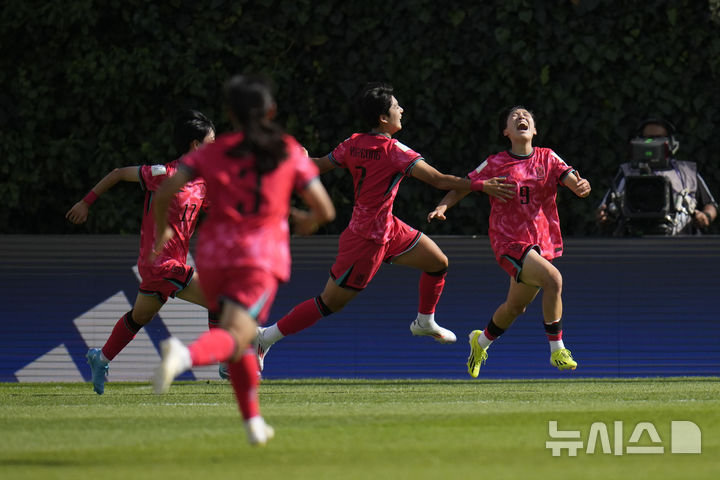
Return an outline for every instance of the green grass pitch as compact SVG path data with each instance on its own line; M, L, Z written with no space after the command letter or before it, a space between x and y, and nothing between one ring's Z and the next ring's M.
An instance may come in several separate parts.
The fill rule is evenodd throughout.
M90 384L0 384L0 478L9 480L32 479L274 479L544 479L563 478L592 479L720 479L720 378L654 378L650 379L481 380L477 381L405 380L331 380L265 381L260 390L263 414L276 431L276 437L263 449L248 446L230 386L224 382L183 382L174 384L166 396L153 395L149 384L109 383L103 396L94 395ZM701 454L671 453L671 425L673 421L691 421L701 429ZM551 440L548 422L556 420L561 431L578 430L583 446L575 456L554 456L545 443ZM643 421L654 426L665 452L661 454L628 454L627 446L657 446L647 429L638 442L630 443L632 431ZM603 453L599 437L594 454L585 452L592 423L606 424L612 452ZM615 439L615 422L622 422L622 439ZM622 455L615 455L616 444L623 446Z

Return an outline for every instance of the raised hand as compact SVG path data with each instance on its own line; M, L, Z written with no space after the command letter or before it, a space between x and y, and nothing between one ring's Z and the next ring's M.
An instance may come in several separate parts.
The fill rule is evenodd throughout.
M581 177L576 170L575 175L577 178L577 182L574 188L572 189L575 194L580 197L587 197L591 191L591 187L589 181Z

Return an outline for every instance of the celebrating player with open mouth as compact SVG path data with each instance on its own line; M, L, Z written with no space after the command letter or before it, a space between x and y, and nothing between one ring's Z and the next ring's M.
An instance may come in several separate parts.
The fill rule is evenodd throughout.
M515 185L517 196L510 201L500 202L491 198L489 237L498 263L510 276L510 285L506 301L497 308L485 330L475 330L470 333L471 352L467 364L469 375L477 378L481 366L487 359L487 350L491 343L506 331L538 294L539 288L543 290L542 307L545 331L550 344L551 354L550 363L561 370L573 370L578 367L569 350L564 347L562 336L562 275L550 261L563 254L563 246L556 202L557 184L563 184L581 198L590 194L591 185L549 148L533 147L532 142L537 132L533 115L524 107L516 106L504 110L499 117L499 128L501 135L508 138L511 144L511 149L491 156L467 176L475 182L495 176L502 176ZM428 221L435 219L446 220L445 212L468 194L470 189L450 191L428 216Z

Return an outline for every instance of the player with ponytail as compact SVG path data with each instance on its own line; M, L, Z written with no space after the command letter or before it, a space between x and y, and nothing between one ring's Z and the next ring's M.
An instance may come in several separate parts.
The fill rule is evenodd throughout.
M227 361L230 378L250 443L263 446L275 433L261 417L257 392L259 380L258 366L253 345L258 326L265 322L279 284L290 279L290 259L288 217L292 215L297 233L313 233L318 226L334 218L334 207L318 176L318 170L299 143L272 121L277 108L267 80L251 76L234 76L225 84L225 101L235 131L218 136L215 143L184 157L176 174L167 180L157 193L154 205L157 231L156 248L160 248L172 238L173 231L167 227L166 217L168 201L178 188L191 179L202 178L206 181L208 198L212 207L200 230L196 254L197 268L203 277L202 287L211 309L220 313L221 328L210 330L187 347L174 337L162 342L162 361L155 373L154 384L157 393L166 392L175 377L191 367ZM290 208L290 200L294 192L309 206L309 211Z

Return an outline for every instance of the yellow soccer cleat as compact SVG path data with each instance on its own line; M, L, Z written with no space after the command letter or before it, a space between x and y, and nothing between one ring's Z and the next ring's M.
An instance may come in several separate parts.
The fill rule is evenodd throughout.
M577 362L573 358L570 351L564 348L552 352L550 359L550 363L561 371L566 370L575 370L577 366Z
M487 351L478 344L477 339L484 332L481 330L473 330L469 336L469 340L471 351L467 361L468 372L472 378L478 378L480 368L486 361L488 357Z

